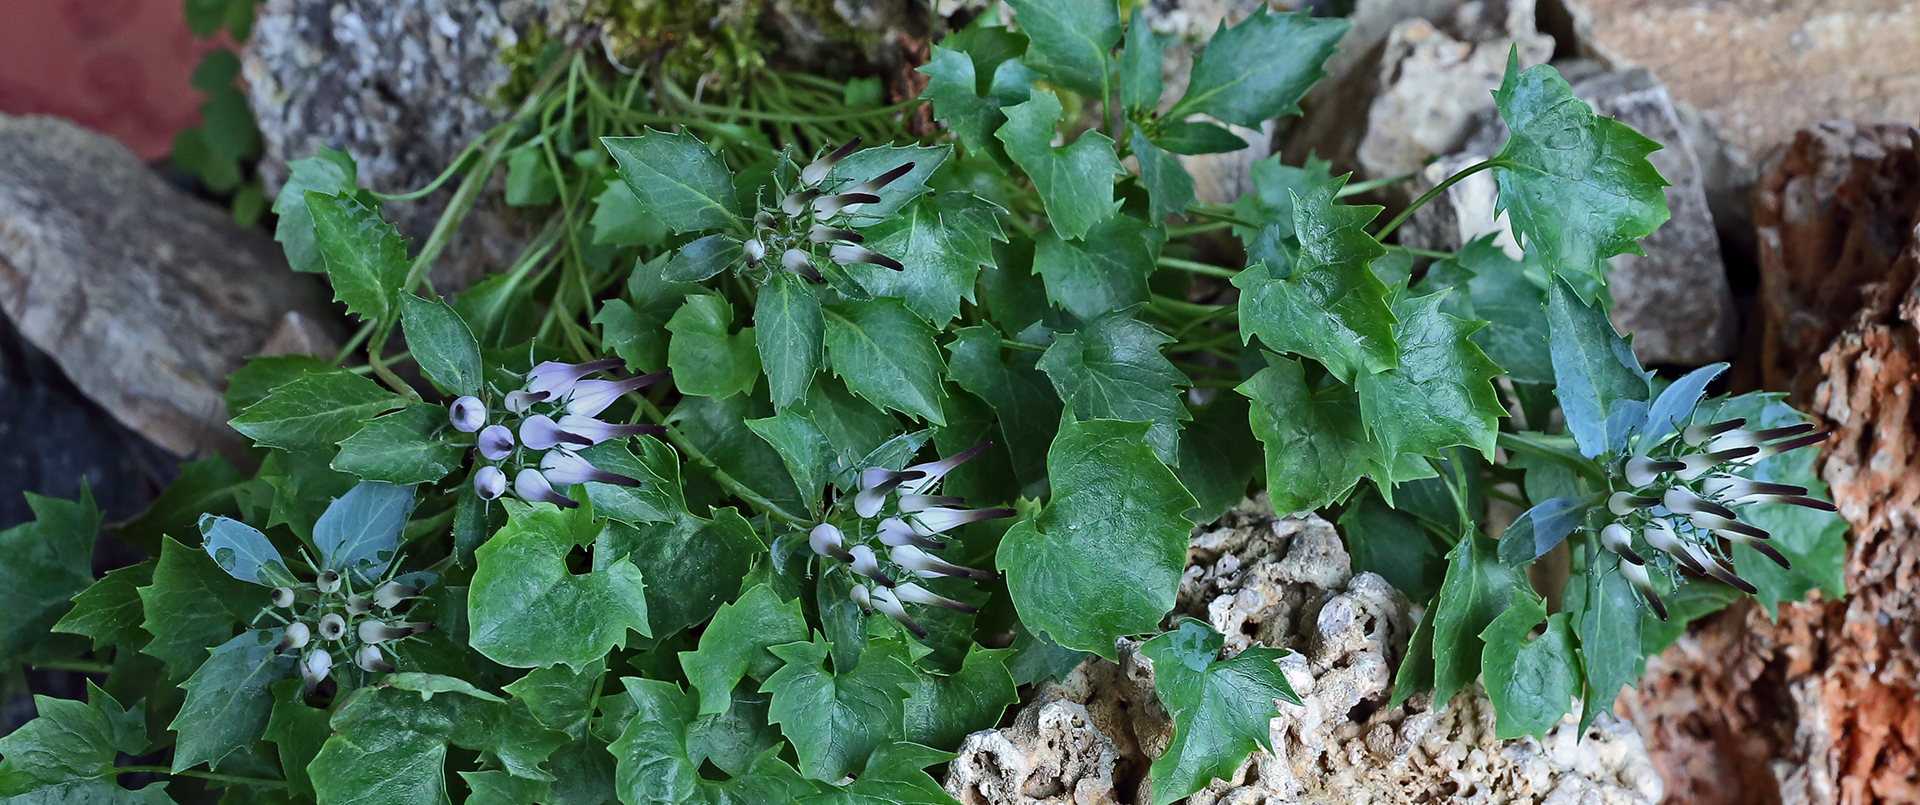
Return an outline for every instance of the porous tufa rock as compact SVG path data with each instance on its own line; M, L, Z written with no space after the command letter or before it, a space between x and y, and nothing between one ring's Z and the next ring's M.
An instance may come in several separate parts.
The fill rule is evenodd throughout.
M1632 727L1604 716L1581 738L1571 716L1541 739L1497 740L1494 709L1476 685L1437 713L1424 693L1397 707L1388 707L1394 671L1417 621L1404 598L1375 573L1355 573L1334 525L1313 514L1278 518L1254 504L1245 504L1193 536L1174 614L1204 619L1224 635L1229 657L1256 643L1294 651L1278 662L1303 705L1281 704L1269 726L1275 753L1256 752L1227 780L1216 780L1187 800L1194 805L1243 805L1303 802L1652 803L1661 799L1662 785ZM1040 684L1007 728L969 735L948 771L946 790L967 805L1083 805L1153 801L1146 770L1171 740L1171 719L1152 693L1152 666L1132 640L1117 644L1118 663L1092 658L1063 679Z

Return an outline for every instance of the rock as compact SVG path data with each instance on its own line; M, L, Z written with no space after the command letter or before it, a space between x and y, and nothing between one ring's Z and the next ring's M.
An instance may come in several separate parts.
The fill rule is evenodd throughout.
M1258 751L1227 781L1217 780L1187 800L1195 805L1315 802L1527 802L1653 803L1663 790L1631 726L1604 717L1581 741L1571 717L1545 739L1495 740L1493 710L1479 690L1464 691L1437 714L1424 694L1389 708L1392 672L1416 623L1402 597L1374 573L1355 574L1334 526L1314 514L1282 518L1244 506L1193 538L1174 616L1200 617L1224 634L1229 656L1255 644L1292 649L1279 663L1304 705L1281 705L1269 728L1275 754ZM1171 741L1171 720L1152 693L1152 667L1131 641L1122 640L1117 663L1091 658L1062 680L1041 685L1008 728L969 735L949 769L945 787L963 803L1078 805L1151 801L1146 769Z
M1756 154L1791 139L1795 131L1826 119L1907 123L1920 118L1920 7L1904 0L1774 0L1766 2L1668 2L1664 0L1550 0L1541 12L1562 15L1581 53L1604 60L1614 67L1637 66L1647 69L1669 88L1675 100L1701 110L1738 146Z
M1758 380L1764 388L1791 391L1793 401L1805 405L1824 376L1816 361L1862 305L1861 289L1865 284L1884 281L1912 242L1910 231L1920 220L1920 158L1916 158L1913 127L1828 121L1798 132L1789 148L1772 160L1754 191L1753 206L1759 251L1761 340Z
M1326 62L1327 77L1313 87L1300 104L1306 114L1291 122L1282 137L1281 151L1288 164L1303 164L1310 154L1331 161L1336 174L1357 170L1354 155L1366 130L1367 111L1380 89L1381 72L1379 68L1388 36L1396 24L1409 19L1446 19L1462 0L1357 0L1347 18L1353 23L1339 43L1339 51Z
M239 436L226 427L222 396L227 376L287 324L290 312L308 323L332 320L328 299L315 279L286 271L278 246L259 232L238 229L222 209L190 199L150 172L117 142L53 118L0 116L0 307L27 341L53 358L78 389L131 429L180 458L219 451L238 456Z

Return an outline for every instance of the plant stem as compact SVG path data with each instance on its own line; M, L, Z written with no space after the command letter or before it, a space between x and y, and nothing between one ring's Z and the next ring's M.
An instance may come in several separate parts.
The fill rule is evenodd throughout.
M1443 260L1455 257L1457 253L1414 248L1396 245L1389 245L1385 248L1407 252L1416 257L1423 257Z
M1473 165L1453 175L1425 193L1374 234L1375 240L1383 240L1418 209L1458 182L1474 174L1495 167L1504 167L1508 164L1502 161L1489 159Z
M689 459L708 469L716 482L729 493L744 500L772 518L780 520L790 525L804 527L808 524L757 492L736 480L696 447L673 425L666 422L666 416L654 403L643 396L636 393L630 395L656 424L665 426L667 439Z
M1597 463L1572 451L1547 441L1544 435L1527 435L1500 431L1497 436L1498 444L1515 452L1531 455L1548 460L1566 467L1603 489L1607 487L1605 475Z
M84 673L107 673L112 670L112 666L106 662L81 660L52 660L28 663L31 667L42 670L61 671Z
M1206 218L1210 220L1223 222L1231 225L1254 229L1258 229L1260 225L1240 219L1234 216L1230 208L1220 205L1213 205L1196 202L1188 205L1186 210L1187 214Z
M133 773L150 773L174 776L191 777L215 781L278 789L287 788L287 783L283 780L239 776L192 770L174 771L164 766L124 766L113 769L115 775Z
M1227 228L1234 224L1224 221L1209 221L1202 223L1167 227L1166 231L1169 239L1182 237Z
M1335 198L1343 198L1367 192L1379 188L1410 180L1416 177L1419 173L1409 173L1401 175L1374 179L1348 185L1342 188L1335 194Z
M1201 275L1230 279L1238 275L1239 271L1227 268L1184 259L1162 256L1156 261L1159 266L1182 270Z

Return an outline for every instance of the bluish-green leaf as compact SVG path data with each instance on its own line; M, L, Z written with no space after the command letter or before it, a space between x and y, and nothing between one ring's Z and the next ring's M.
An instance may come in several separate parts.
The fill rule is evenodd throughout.
M1555 392L1568 428L1583 454L1590 457L1621 450L1632 430L1644 423L1651 394L1650 375L1641 368L1629 345L1617 334L1604 311L1582 302L1576 293L1562 281L1553 281L1548 294L1549 343L1556 382Z
M1576 579L1571 583L1584 584L1594 592L1586 597L1585 605L1574 625L1579 636L1579 652L1585 680L1581 720L1582 731L1601 713L1611 713L1618 690L1634 683L1642 656L1641 615L1643 607L1640 596L1615 568L1620 560L1613 557L1602 562L1596 581L1592 569L1586 579Z
M1498 550L1501 561L1510 566L1519 567L1533 561L1566 539L1598 501L1592 498L1557 497L1543 501L1524 512L1507 527L1500 537Z
M1143 17L1134 17L1124 32L1125 42L1118 67L1120 98L1123 108L1129 112L1150 113L1155 110L1163 90L1164 80L1161 54L1171 37L1156 33Z
M396 557L399 546L399 537L415 504L413 486L401 486L379 481L363 481L330 504L314 525L314 544L319 553L322 567L352 574L360 583L379 577Z
M700 238L688 243L675 252L663 269L662 276L667 282L700 282L710 278L743 260L743 243L732 235L716 234Z
M927 182L951 155L952 146L945 144L932 145L875 145L858 150L834 164L820 184L823 193L843 192L911 162L912 168L877 191L880 201L864 205L860 208L856 220L881 221L892 218L897 211L930 193Z
M1128 123L1129 147L1138 161L1141 180L1149 195L1149 219L1156 223L1164 222L1169 215L1182 214L1195 199L1193 179L1178 159L1149 139L1137 124ZM1245 144L1235 136L1234 142Z
M294 579L279 553L260 531L237 520L208 514L201 517L199 524L205 550L224 571L238 580L269 587L294 584Z
M274 239L281 244L290 267L297 271L312 273L325 273L327 267L316 243L313 213L308 208L307 191L315 191L328 196L353 194L356 189L356 167L351 155L322 146L313 156L287 163L288 177L272 205L277 218Z

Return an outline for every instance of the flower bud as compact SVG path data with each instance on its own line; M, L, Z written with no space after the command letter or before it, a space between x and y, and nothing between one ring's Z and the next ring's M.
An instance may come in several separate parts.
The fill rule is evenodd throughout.
M925 605L939 606L969 614L978 614L979 609L970 605L932 593L916 583L909 582L898 585L893 589L898 598L903 601Z
M1697 513L1705 513L1714 514L1730 520L1735 517L1734 512L1720 505L1700 497L1689 489L1682 487L1673 487L1666 491L1662 497L1662 503L1668 510L1681 515L1691 515Z
M862 246L839 244L835 244L829 248L830 259L839 266L857 263L867 263L881 266L896 271L903 271L905 266L893 258L873 251Z
M1677 477L1684 481L1692 481L1709 472L1724 463L1749 457L1757 453L1759 448L1748 446L1684 456L1680 460L1684 467L1676 472Z
M764 243L755 237L746 241L741 245L749 266L755 266L766 254L766 247Z
M610 358L579 364L569 364L553 361L546 361L536 366L527 374L525 388L530 394L541 395L544 400L558 399L567 395L581 378L598 371L610 371L624 366L624 359Z
M1649 546L1671 556L1689 569L1699 573L1706 573L1705 567L1696 562L1690 550L1690 544L1681 539L1671 526L1664 519L1653 519L1642 531L1642 537Z
M362 647L355 655L355 664L363 670L372 673L386 673L394 670L393 666L387 663L382 652L377 646L369 644Z
M905 472L919 472L919 476L902 485L903 494L922 494L939 482L947 474L965 462L989 448L993 443L988 441L976 445L952 456L932 462L907 467Z
M1647 508L1656 505L1660 502L1658 498L1639 496L1626 492L1615 492L1608 499L1608 510L1617 516L1626 516L1639 509Z
M300 674L303 681L303 689L306 694L311 695L317 685L329 675L333 662L330 654L325 649L315 649L304 657L300 664Z
M366 596L357 594L348 597L345 606L345 612L356 617L365 615L371 612L372 603Z
M1636 456L1628 460L1625 465L1625 477L1629 484L1637 488L1646 486L1655 482L1660 473L1677 471L1685 468L1683 462L1660 460Z
M852 555L846 551L842 532L836 527L830 524L823 523L814 527L809 533L809 546L817 554L824 557L830 557L849 562L853 560Z
M1743 426L1747 421L1743 418L1736 418L1720 422L1704 425L1691 426L1681 430L1682 440L1689 446L1698 447L1715 437Z
M942 507L933 507L914 514L908 521L914 528L915 532L929 537L946 531L963 524L993 519L1015 516L1016 512L1009 508L981 509L970 510Z
M898 500L898 509L904 513L915 513L928 510L935 507L964 505L966 499L956 496L941 496L908 494L902 493Z
M1704 546L1690 542L1685 544L1689 568L1734 587L1750 595L1758 593L1757 587L1739 577L1719 559L1708 552Z
M576 508L579 504L567 496L557 492L539 470L531 468L524 468L518 472L514 480L514 492L521 499L530 502L546 502L565 509Z
M982 580L990 580L998 577L997 573L969 568L950 563L936 557L912 545L890 547L889 556L894 563L914 572L924 578L929 578L942 576L967 577Z
M304 623L296 621L285 626L282 638L276 645L273 653L277 655L288 651L305 647L311 640L311 629Z
M318 635L323 640L331 642L340 640L346 634L346 621L342 616L336 613L327 613L318 620Z
M1633 587L1641 593L1655 613L1663 621L1667 620L1667 611L1659 597L1645 566L1622 561L1618 566L1619 572Z
M360 623L357 629L357 636L362 643L372 644L401 639L433 628L433 623L404 623L388 624L374 620L367 620Z
M858 149L862 138L856 137L827 154L820 157L802 169L800 179L804 185L811 186L819 184L828 174L834 165Z
M1746 430L1733 430L1717 437L1708 445L1708 450L1722 450L1741 447L1757 446L1777 440L1811 433L1816 427L1810 423L1803 423L1784 427L1754 431Z
M854 572L878 582L885 587L892 587L894 582L879 566L877 558L871 548L865 545L855 545L847 552L850 554L849 565Z
M600 421L591 417L569 414L561 417L558 421L559 427L564 431L586 438L595 444L618 438L633 436L664 433L667 429L662 425L640 424L613 424Z
M882 587L870 591L874 608L903 625L917 637L925 638L928 632L907 614L893 590Z
M1619 523L1610 523L1600 531L1600 541L1604 548L1620 556L1623 560L1637 565L1644 564L1644 560L1631 548L1631 533L1627 527Z
M878 537L883 544L890 546L912 545L931 550L946 548L946 543L916 534L904 521L898 518L886 518L879 523Z
M525 418L520 424L519 439L529 450L544 451L563 443L585 447L591 444L589 439L562 430L553 419L543 414L537 414Z
M812 264L811 256L806 251L796 248L789 248L782 254L782 265L785 270L804 277L815 283L824 282L824 278Z
M387 581L378 586L374 591L372 600L375 605L382 609L391 610L410 598L418 596L420 592L419 588L392 581Z
M816 188L811 188L791 193L780 201L780 210L790 218L798 217L803 214L809 205L821 192Z
M485 425L487 418L486 406L475 396L461 396L451 403L449 409L449 419L452 426L460 432L473 433Z
M516 390L507 393L503 400L504 407L509 411L515 414L523 414L531 408L534 404L548 401L548 395L544 393L536 394L522 390Z
M493 461L503 460L511 454L515 446L515 441L511 430L504 425L494 424L481 430L477 438L477 449L484 458Z
M493 466L482 466L474 473L473 484L477 496L483 500L494 500L504 493L507 485L507 479L503 471Z
M850 188L849 192L857 193L874 194L894 181L912 171L916 163L910 161L896 167L884 173L854 187ZM848 208L849 213L855 208Z
M318 591L323 594L331 594L339 589L341 581L340 574L332 569L323 570L317 575L315 584Z
M880 201L877 195L866 193L850 192L829 196L823 196L815 199L812 204L816 216L830 218L844 211L849 212L857 210L859 206Z
M566 413L578 416L594 417L606 409L622 395L647 386L667 376L665 370L618 381L589 380L578 383L566 402Z
M295 592L290 587L281 586L273 588L270 594L271 602L276 608L290 608L296 600Z
M864 236L851 230L835 228L822 224L815 224L809 229L808 240L814 243L827 243L833 241L839 241L858 244L864 241Z
M868 588L863 584L856 583L849 589L849 599L858 606L864 615L871 615L873 607Z
M642 482L633 478L599 469L577 454L565 448L559 448L544 454L540 465L542 474L550 483L565 486L589 482L603 483L627 487L638 487Z

